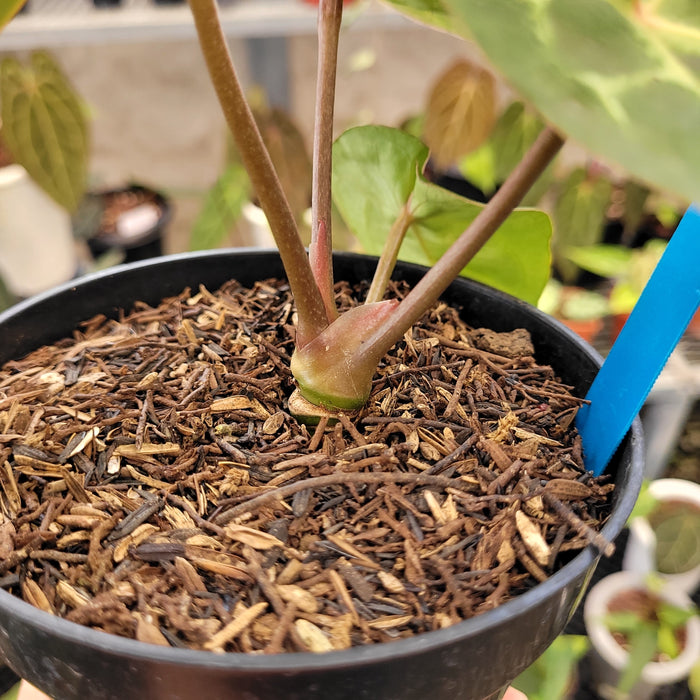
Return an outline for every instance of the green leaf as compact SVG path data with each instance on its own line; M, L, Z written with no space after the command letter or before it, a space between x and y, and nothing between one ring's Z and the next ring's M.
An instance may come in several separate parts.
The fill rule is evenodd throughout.
M449 15L443 0L384 0L389 4L393 5L396 9L405 14L426 24L446 30L451 31L454 29L454 21Z
M190 235L189 250L198 250L215 248L222 242L240 216L243 207L249 199L251 186L246 170L240 162L234 162L227 168L207 194L203 207L194 224Z
M544 122L521 102L516 101L510 104L499 117L486 144L464 158L460 166L462 173L485 193L493 193L498 185L502 184L515 167L519 163L544 127ZM523 203L527 206L534 205L538 202L551 183L554 169L552 162L538 179L526 196Z
M23 166L34 180L58 203L70 212L75 212L86 188L89 151L89 139L86 119L79 98L56 62L45 51L32 54L29 67L12 58L6 58L0 66L0 92L3 139L17 162Z
M491 139L493 144L497 166L496 175L498 182L502 183L522 159L545 125L541 118L526 108L522 102L517 101L510 104L498 120L495 125Z
M692 618L698 614L698 610L693 607L684 608L662 600L659 604L657 615L661 624L675 631L682 627Z
M636 612L623 610L621 611L610 612L605 615L604 621L606 625L611 631L621 633L627 635L632 633L639 627L649 623L645 623Z
M688 681L689 688L694 699L695 700L700 700L700 659L693 667L690 674Z
M26 0L0 0L0 30L4 27L21 8L25 4Z
M657 498L652 495L649 486L649 480L645 479L642 484L641 489L628 520L630 522L637 517L647 517L655 510L659 502Z
M614 278L623 274L629 266L632 256L632 250L621 246L606 244L598 244L600 245L569 248L566 255L579 267L602 277Z
M399 212L412 194L418 174L428 156L428 148L418 140L400 131L380 126L364 126L348 130L337 139L333 147L333 190L334 200L343 218L355 235L361 236L361 242L367 251L375 254L381 251L384 240Z
M682 649L676 636L674 629L668 626L663 625L658 628L657 639L657 651L670 659L674 659L681 653Z
M484 193L489 196L495 192L499 183L496 176L495 161L495 156L492 143L489 141L475 151L464 157L458 165L459 170L466 180L470 182L478 188Z
M579 661L588 650L589 642L585 636L569 635L562 635L557 637L547 650L529 667L513 681L514 687L526 694L529 700L564 700L568 695L573 674Z
M667 189L692 201L700 191L700 140L696 137L700 118L700 5L690 0L625 2L602 0L443 0L446 7L469 27L468 36L473 37L504 77L553 124L592 152L624 167L627 171L663 190Z
M628 644L628 660L618 683L618 690L628 694L640 678L644 668L654 657L657 651L657 629L655 625L638 621L638 627L627 634Z
M603 178L590 178L584 169L576 169L570 173L561 185L561 189L554 205L553 217L554 223L553 254L555 266L565 282L574 283L579 273L577 265L573 264L569 252L571 248L578 246L588 246L599 242L603 234L606 212L610 199L612 187L610 182Z
M408 134L385 127L370 126L350 129L337 140L333 152L333 187L335 202L342 216L368 253L380 254L385 238L402 209L409 202L413 222L408 231L399 255L400 259L432 266L463 232L482 209L482 205L463 198L426 181L421 175L428 153L427 148ZM536 304L549 276L551 224L545 213L529 210L516 210L461 273L497 288Z
M660 503L658 509L649 516L649 521L656 537L656 566L659 572L667 574L676 574L686 572L700 565L700 514L693 504L668 503Z

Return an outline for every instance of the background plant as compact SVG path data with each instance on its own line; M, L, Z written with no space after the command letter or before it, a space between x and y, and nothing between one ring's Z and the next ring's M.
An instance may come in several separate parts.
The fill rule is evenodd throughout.
M288 113L269 104L265 94L256 88L249 95L253 115L290 205L296 223L302 233L307 225L303 219L311 203L311 179L312 171L311 158L301 131ZM245 204L252 200L253 194L249 177L236 146L228 139L222 173L206 194L202 208L192 228L189 243L189 250L209 249L220 245L240 218Z
M661 240L650 240L643 247L634 249L619 245L603 244L570 248L567 252L567 257L579 268L612 280L612 286L609 296L610 312L614 314L629 314L634 306L665 249L666 242Z
M560 635L537 660L513 681L513 686L525 693L529 700L563 700L570 696L571 687L575 680L578 663L586 653L590 646L587 637L580 635Z
M649 662L674 659L683 651L682 638L679 633L691 618L698 614L695 608L684 608L664 600L656 593L662 585L653 577L649 577L647 589L641 589L638 593L644 604L638 609L621 609L608 612L603 621L610 631L616 635L616 640L628 653L627 663L618 682L617 689L622 697L626 697L640 679L644 668Z
M70 213L77 210L87 186L89 154L89 135L87 121L81 100L68 79L51 55L42 50L32 54L26 63L12 57L5 58L0 65L0 114L1 124L0 137L16 162L23 166L30 176L49 196Z

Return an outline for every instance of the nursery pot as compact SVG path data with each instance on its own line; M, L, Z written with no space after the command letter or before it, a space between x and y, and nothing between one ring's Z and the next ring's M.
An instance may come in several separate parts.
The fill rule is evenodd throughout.
M128 187L103 191L93 195L101 200L106 209L99 229L88 238L88 245L92 256L98 256L110 250L123 251L125 263L134 262L160 256L162 252L162 241L163 235L172 215L172 208L169 200L162 194L142 185L133 184ZM104 225L107 219L110 227L105 230Z
M320 654L298 653L267 655L221 654L158 646L113 636L51 616L0 590L0 653L16 672L58 700L119 700L132 697L153 700L318 700L425 700L479 700L495 697L561 633L582 596L600 554L588 547L544 582L499 607L448 628L397 641ZM0 360L6 361L70 333L79 322L100 312L112 316L139 300L155 305L161 298L203 284L213 290L232 277L247 285L261 278L285 276L277 252L238 249L166 257L110 269L21 304L0 316ZM558 322L521 301L466 279L457 279L442 296L445 301L463 307L463 317L474 327L488 326L499 332L525 326L531 333L539 362L551 364L564 381L583 394L599 368L600 357L585 343ZM643 449L640 424L637 420L609 468L615 483L611 514L601 533L613 541L623 527L639 492L643 471ZM335 278L355 281L371 279L377 260L364 255L342 254L335 257ZM426 271L420 266L399 263L394 276L414 285Z
M72 233L70 215L47 195L29 176L24 168L17 164L0 167L0 275L11 292L20 297L27 297L71 279L76 273L79 267L77 252Z
M605 694L616 687L628 661L628 654L616 641L604 623L610 601L618 595L638 589L644 589L643 578L637 572L621 571L603 578L588 592L584 605L584 619L588 636L591 643L591 670L594 685L602 697L610 697ZM651 700L659 686L672 684L687 677L700 655L700 618L696 615L686 623L685 647L679 656L669 661L649 662L643 669L639 680L628 694L635 700ZM662 598L675 605L687 608L692 607L692 600L680 590L668 586L660 594Z
M629 527L630 534L623 559L623 569L643 574L657 569L657 538L652 524L654 517L653 513L646 517L637 517L632 520ZM700 484L682 479L669 479L653 480L649 485L649 493L658 503L658 507L668 508L681 507L691 509L700 520ZM700 563L672 573L658 572L662 577L671 586L692 595L700 585ZM700 531L695 521L694 541L700 541Z

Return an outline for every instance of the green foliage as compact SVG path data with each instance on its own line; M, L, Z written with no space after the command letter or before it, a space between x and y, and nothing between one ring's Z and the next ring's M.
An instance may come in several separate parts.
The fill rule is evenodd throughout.
M28 66L13 58L5 58L0 66L0 91L2 126L2 137L16 161L24 167L32 178L58 203L70 212L76 210L86 188L89 154L89 138L86 118L79 99L64 73L50 55L44 52L35 52L31 57Z
M250 98L252 111L257 125L281 183L298 226L302 229L304 213L311 204L311 160L302 134L291 118L283 111L268 104L266 97L261 91L252 91ZM234 143L229 139L226 156L226 167L205 197L204 203L190 234L189 249L194 250L215 248L224 240L240 217L243 207L253 196L251 183Z
M391 4L395 6L400 11L424 23L450 31L454 31L454 20L448 13L445 4L442 0L390 0Z
M242 164L237 161L229 165L206 195L204 204L194 224L190 235L189 244L189 250L199 250L215 248L219 245L239 218L243 207L250 198L251 185L248 176Z
M567 255L580 268L605 277L610 277L615 280L610 296L610 307L611 313L621 314L628 313L632 310L665 249L666 242L659 240L651 240L640 249L630 249L623 246L603 244L585 247L568 249Z
M21 8L25 4L26 0L0 0L0 28L1 30Z
M19 692L19 683L16 685L6 693L0 697L0 700L17 700Z
M660 501L654 510L647 516L656 538L656 567L659 572L666 574L676 574L689 571L700 565L700 510L691 503L686 503L679 501Z
M640 492L628 520L630 522L637 517L647 517L651 514L658 504L658 501L650 492L648 480L644 480L641 487Z
M625 243L632 241L643 219L646 212L646 206L651 192L649 188L633 180L627 180L624 184L623 188L624 196L624 205L622 242ZM674 208L674 217L677 217L676 209Z
M604 295L594 291L577 287L568 287L551 278L547 283L537 305L540 310L561 319L584 321L605 318L610 312L608 300Z
M677 0L641 0L637 3L611 0L442 0L448 11L468 29L467 37L474 38L504 77L554 125L595 154L601 155L647 182L693 200L700 190L700 141L697 137L697 126L700 121L700 13L697 3Z
M588 637L575 635L560 635L544 653L529 667L514 680L513 686L527 695L528 700L563 700L568 697L568 693L577 664L587 651L589 646Z
M574 283L580 271L578 266L568 254L572 248L597 244L602 238L607 209L613 185L607 179L600 177L590 177L586 170L580 168L571 172L559 186L559 190L553 211L554 230L553 245L553 253L554 265L564 282Z
M509 175L535 141L545 125L541 118L518 100L509 105L499 117L487 142L481 147L464 158L458 166L464 176L488 195L493 194L497 188ZM540 200L553 181L553 164L551 164L539 178L523 201L523 206L535 206Z
M333 189L335 202L342 216L369 254L381 253L385 236L407 206L413 219L400 252L400 259L432 266L483 209L483 205L462 198L427 181L421 174L429 152L423 144L407 134L387 127L368 126L349 130L336 141L333 153ZM496 287L535 304L549 276L551 226L545 213L528 210L516 210L463 271L464 275Z
M604 621L609 630L620 634L625 638L628 660L618 683L618 690L623 693L628 693L638 681L645 666L657 657L668 659L676 658L682 651L677 635L679 630L698 612L693 608L683 608L656 597L653 593L648 592L649 608L641 615L639 611L623 610L607 613Z
M695 700L700 700L700 659L694 666L690 674L688 681L689 688L694 699Z

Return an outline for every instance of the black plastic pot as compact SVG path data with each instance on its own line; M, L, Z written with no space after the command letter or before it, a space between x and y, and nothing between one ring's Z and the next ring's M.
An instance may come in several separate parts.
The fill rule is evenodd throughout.
M597 562L597 553L590 548L579 554L547 581L495 609L457 625L396 642L321 654L287 654L263 656L213 653L161 647L109 635L51 616L0 590L0 652L15 671L58 700L120 700L128 697L155 700L310 700L479 700L494 696L521 671L536 659L564 628L581 597ZM79 322L98 313L115 315L120 307L130 307L136 299L156 304L162 297L202 283L212 290L231 277L248 284L259 278L284 275L277 252L238 250L170 256L109 270L27 301L0 316L0 362L18 357L33 348L70 333ZM551 364L564 379L583 393L597 371L600 359L593 350L565 327L525 303L462 278L451 285L443 298L464 308L463 316L470 324L504 330L525 326L532 334L539 360ZM602 533L612 541L622 529L636 499L644 470L640 421L636 422L610 468L616 484L612 513ZM376 262L374 258L346 254L336 257L336 279L370 279ZM415 284L425 269L400 263L394 276Z
M163 236L172 216L172 207L169 199L161 193L139 184L132 184L125 188L108 190L89 195L102 201L102 207L109 198L127 196L147 196L150 200L138 206L155 209L157 220L151 221L149 216L147 222L141 226L141 222L132 220L132 224L123 232L98 230L88 237L87 242L92 256L97 257L111 250L121 251L123 255L123 262L130 263L160 256L163 251ZM136 211L136 206L131 212ZM150 210L147 214L154 213Z

